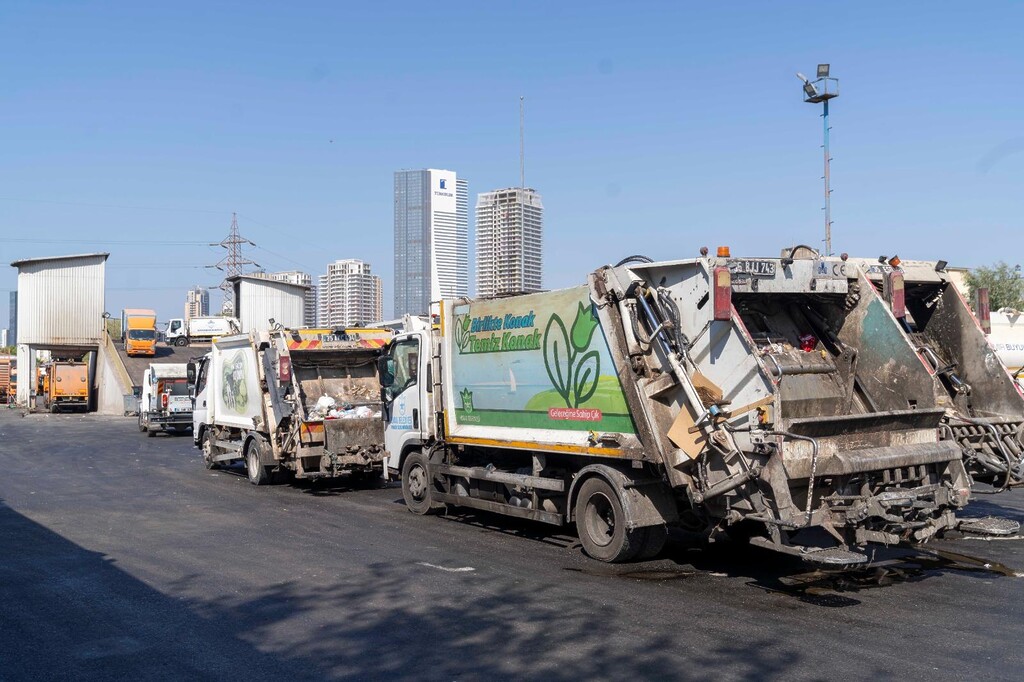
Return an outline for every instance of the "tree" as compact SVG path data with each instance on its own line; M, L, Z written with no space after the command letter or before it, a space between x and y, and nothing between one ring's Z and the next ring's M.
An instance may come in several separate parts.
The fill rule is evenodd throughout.
M1024 310L1024 280L1020 275L1020 271L1000 260L991 267L982 266L974 269L966 274L965 280L973 303L977 289L986 287L989 291L990 310L997 310L1004 308L1010 308L1018 310Z

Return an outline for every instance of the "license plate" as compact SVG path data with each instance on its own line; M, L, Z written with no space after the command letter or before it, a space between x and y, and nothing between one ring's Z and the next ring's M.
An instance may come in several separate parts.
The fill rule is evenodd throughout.
M769 260L745 259L738 259L728 261L728 266L731 274L741 276L764 277L775 277L777 265L775 261Z

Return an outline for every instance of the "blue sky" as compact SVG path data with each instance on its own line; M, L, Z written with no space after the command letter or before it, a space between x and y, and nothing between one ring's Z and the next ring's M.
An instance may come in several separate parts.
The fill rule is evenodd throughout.
M1021 259L1024 82L1024 4L896 3L310 2L7 2L0 9L0 326L6 326L7 290L16 287L15 258L109 250L106 308L154 307L163 319L182 313L185 289L194 284L217 284L218 249L204 245L226 235L234 211L244 234L260 246L247 254L269 270L302 268L318 275L333 258L364 258L383 277L386 313L392 302L392 172L401 168L448 167L469 179L472 209L476 193L518 183L518 97L526 96L527 183L542 193L545 205L545 286L578 284L594 268L636 252L664 258L693 256L702 245L731 244L734 254L771 255L789 243L819 244L823 236L820 108L803 103L795 70L811 74L818 62L829 61L842 89L832 108L834 250L853 254L937 258L968 266Z

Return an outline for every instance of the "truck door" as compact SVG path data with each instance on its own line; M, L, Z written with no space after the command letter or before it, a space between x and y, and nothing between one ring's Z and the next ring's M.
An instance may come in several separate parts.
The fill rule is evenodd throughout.
M381 383L383 388L384 418L386 423L385 436L385 446L389 454L388 467L393 470L399 469L401 452L409 444L418 445L423 439L424 419L431 416L424 414L421 396L425 377L421 377L421 343L419 335L412 334L404 337L398 337L391 343L382 359L381 368Z
M210 363L210 356L205 356L196 363L196 374L193 392L193 438L197 443L201 433L200 426L206 423L208 414L207 399L207 387Z

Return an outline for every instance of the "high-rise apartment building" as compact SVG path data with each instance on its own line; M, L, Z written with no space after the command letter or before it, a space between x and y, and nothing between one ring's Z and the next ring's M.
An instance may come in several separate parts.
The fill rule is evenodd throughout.
M283 271L274 273L258 272L253 274L253 276L263 277L277 281L306 286L307 290L304 298L303 327L318 327L318 287L313 285L313 279L310 274L300 271Z
M431 302L447 297L468 296L468 183L449 170L426 169L399 171L394 174L394 316L399 317L405 314L421 315L429 313Z
M540 291L542 287L542 227L543 207L541 196L532 188L509 188L479 194L476 206L476 295L483 298Z
M185 319L189 319L197 317L204 317L210 315L210 303L209 292L206 288L200 287L194 287L188 291L186 298L185 309Z
M328 264L326 274L319 277L319 326L335 328L383 320L382 280L379 276L371 274L371 264L355 259L344 259Z
M16 290L10 292L9 301L9 325L8 340L10 345L16 345L18 336L17 317L18 296Z

